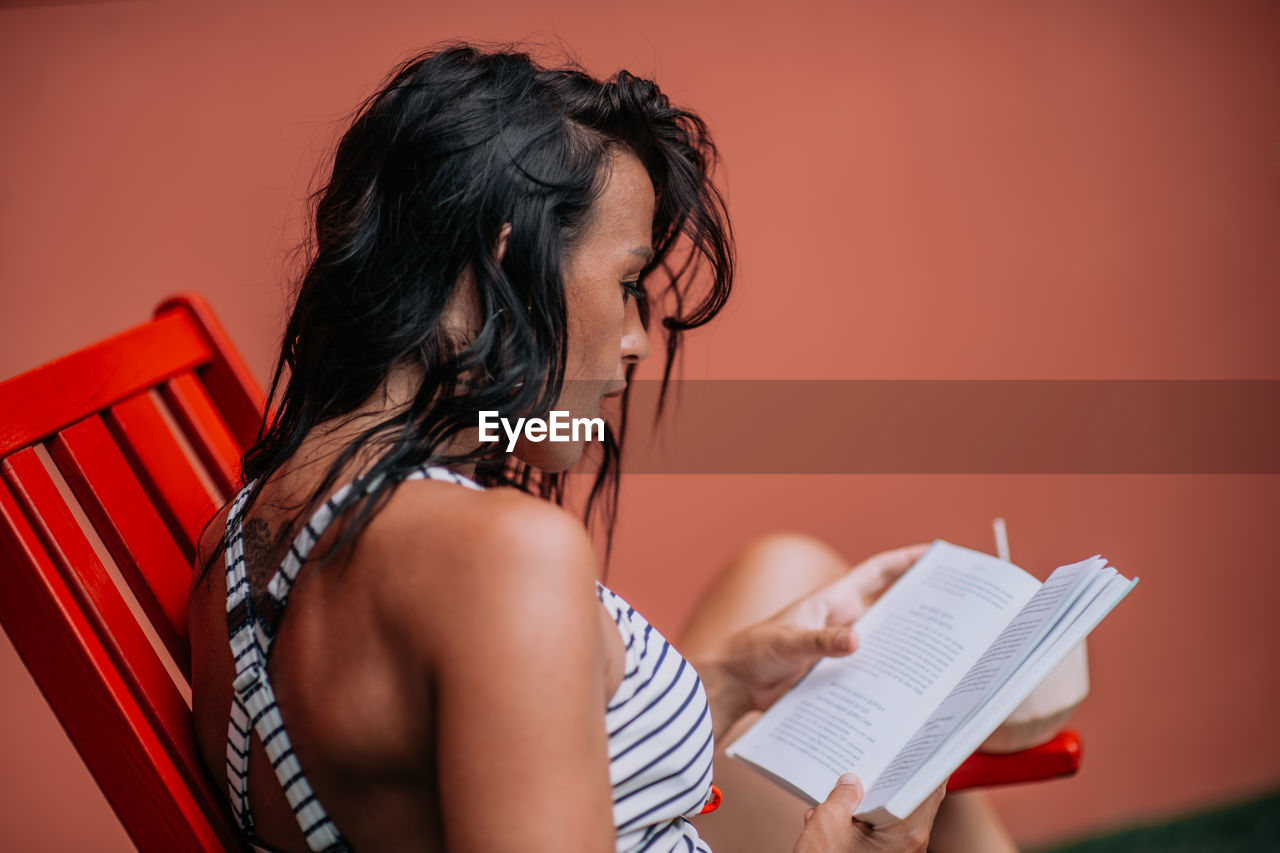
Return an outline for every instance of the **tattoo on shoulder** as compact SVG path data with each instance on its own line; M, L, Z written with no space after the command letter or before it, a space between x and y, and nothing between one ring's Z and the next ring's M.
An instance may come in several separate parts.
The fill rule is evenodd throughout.
M255 517L245 520L242 532L247 566L251 581L255 579L265 579L269 573L268 569L270 565L274 544L270 525L263 519Z

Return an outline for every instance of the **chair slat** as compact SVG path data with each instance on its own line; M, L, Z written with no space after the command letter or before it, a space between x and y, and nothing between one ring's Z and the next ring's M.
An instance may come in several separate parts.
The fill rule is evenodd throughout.
M95 415L60 432L49 444L50 453L161 638L185 676L190 675L190 653L187 635L186 606L191 568L101 419Z
M196 293L178 294L162 302L156 309L156 317L171 312L183 312L200 331L213 352L213 358L199 370L201 381L208 390L216 410L221 413L234 436L238 448L245 449L256 443L265 408L264 395L240 355L206 301Z
M143 851L211 851L245 849L201 767L192 766L190 758L198 755L190 729L189 713L171 680L84 537L33 450L5 461L0 486L0 622L134 843Z
M148 393L141 393L125 399L111 408L105 418L108 427L146 487L154 505L159 510L188 563L193 561L201 529L215 512L222 498L212 493L179 443L155 398Z
M203 385L190 373L184 373L167 380L161 387L162 395L222 493L224 500L230 498L239 488L241 447L216 409Z
M140 702L153 706L157 723L167 731L181 734L185 729L187 706L164 666L113 582L97 553L71 512L49 473L32 447L11 455L0 468L17 504L40 541L43 550L69 588L76 592L78 608L94 617L93 627L103 647L111 651L118 667L128 671Z
M209 362L213 352L189 316L173 311L155 321L120 334L95 345L41 366L0 384L0 456L44 439L90 412L101 410L122 398L163 381L167 377Z

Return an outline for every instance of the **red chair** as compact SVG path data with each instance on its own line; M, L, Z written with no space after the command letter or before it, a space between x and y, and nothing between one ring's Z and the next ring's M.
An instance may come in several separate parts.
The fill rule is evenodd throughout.
M144 852L244 850L218 781L209 778L195 743L186 686L190 664L185 613L192 558L202 525L239 486L239 454L256 439L264 403L261 392L203 299L182 295L160 304L152 321L0 384L0 622L135 845ZM1011 755L971 757L951 778L950 790L1068 775L1080 766L1079 741L1068 731L1046 746ZM130 592L143 613L139 620L125 598ZM113 581L112 563L128 590Z
M0 622L134 843L142 851L243 850L219 783L208 777L194 740L190 707L171 670L185 681L190 665L185 613L194 547L204 523L237 486L239 453L256 437L263 405L262 394L204 301L186 295L161 303L152 321L0 384ZM113 562L144 614L137 619L107 567ZM102 560L93 539L98 539L110 558ZM76 515L88 519L89 536Z

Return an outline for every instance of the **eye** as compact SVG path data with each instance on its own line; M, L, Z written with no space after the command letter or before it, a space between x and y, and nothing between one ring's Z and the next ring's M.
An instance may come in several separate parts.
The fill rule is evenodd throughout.
M621 282L623 290L623 297L624 305L627 300L628 296L633 297L639 302L647 298L647 293L637 280Z

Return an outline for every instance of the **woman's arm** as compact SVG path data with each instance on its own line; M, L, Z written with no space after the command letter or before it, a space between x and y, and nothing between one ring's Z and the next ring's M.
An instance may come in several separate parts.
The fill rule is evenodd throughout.
M460 509L447 543L404 541L404 560L429 552L449 571L433 571L407 592L404 603L419 602L416 617L412 606L400 612L432 688L440 799L447 848L452 851L613 851L615 843L604 714L606 661L594 584L594 555L583 527L557 508L517 493L492 490L467 502L473 510Z

